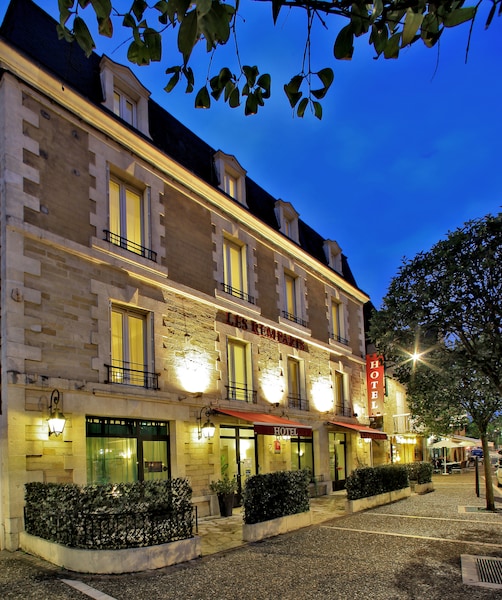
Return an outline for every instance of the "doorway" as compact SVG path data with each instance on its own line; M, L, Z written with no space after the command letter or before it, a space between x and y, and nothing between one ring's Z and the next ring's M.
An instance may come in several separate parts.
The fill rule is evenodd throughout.
M242 491L245 485L247 479L257 473L257 462L256 439L253 427L230 426L220 425L220 452L221 470L222 476L227 475L231 479L236 477L238 490L236 496L236 505L240 505L242 497Z
M344 489L347 475L346 470L346 434L338 432L329 432L329 447L330 469L330 475L332 482L332 487L333 491L336 491Z

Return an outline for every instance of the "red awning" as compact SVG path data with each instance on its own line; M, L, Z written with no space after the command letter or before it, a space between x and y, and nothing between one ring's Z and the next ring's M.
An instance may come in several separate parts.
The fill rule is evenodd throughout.
M329 421L328 424L334 425L356 431L359 433L362 438L366 438L386 440L387 438L387 434L378 430L373 429L362 425L344 422L333 421Z
M299 436L312 437L312 428L301 423L266 413L249 412L217 408L212 408L213 412L227 415L239 419L253 423L254 427L255 433L260 434L282 436Z

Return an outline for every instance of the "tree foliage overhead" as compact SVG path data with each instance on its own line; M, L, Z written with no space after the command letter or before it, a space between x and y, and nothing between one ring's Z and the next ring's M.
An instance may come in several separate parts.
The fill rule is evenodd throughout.
M502 413L502 213L468 222L462 227L450 233L427 252L421 252L414 259L405 260L390 285L381 309L372 317L369 335L385 358L386 367L393 368L396 378L406 385L408 404L413 415L429 432L447 435L464 428L467 420L472 420L479 430L485 454L488 455L487 433L489 424ZM485 463L488 508L493 509L493 494L489 461Z
M119 0L58 0L60 19L58 30L60 37L77 42L89 56L96 45L88 26L89 14L82 11L90 5L94 11L99 34L111 38L118 26L131 32L127 58L132 64L143 65L163 60L163 40L175 40L179 58L177 62L166 65L167 82L164 90L171 92L182 79L186 84L186 93L192 93L196 89L195 75L189 63L195 46L203 43L209 56L209 66L205 81L197 83L195 107L209 108L212 100L222 99L232 108L244 105L245 115L255 114L271 94L271 76L267 73L260 73L260 67L241 63L236 24L238 19L244 20L246 7L237 0L159 0L155 2L130 0L127 10ZM311 63L311 44L315 42L315 27L325 27L334 20L338 31L333 38L333 57L338 60L350 60L354 52L355 38L366 36L377 57L398 58L401 49L419 42L430 48L436 46L446 29L470 22L471 30L482 0L474 6L464 6L464 0L374 0L370 2L339 0L260 0L271 4L271 18L275 24L281 11L302 9L306 17L303 63L299 72L282 86L295 115L302 117L308 107L318 119L322 117L322 101L335 79L331 66L314 67ZM235 42L235 66L224 66L213 71L213 59L216 50L231 40ZM492 3L485 26L489 27L495 15L502 15L502 0L483 0ZM260 32L254 31L258 41Z

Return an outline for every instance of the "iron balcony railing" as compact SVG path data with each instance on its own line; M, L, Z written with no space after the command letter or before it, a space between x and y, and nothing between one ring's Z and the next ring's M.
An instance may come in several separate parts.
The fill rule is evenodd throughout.
M135 369L122 365L105 365L107 369L107 379L106 383L114 383L138 386L150 389L158 390L159 388L158 381L159 375L142 369Z
M136 254L144 257L154 262L158 261L157 260L157 253L154 251L125 238L108 230L103 230L105 235L105 240L117 246L125 249Z
M350 406L346 406L345 404L340 404L336 403L334 409L335 407L335 414L339 416L351 417L353 416L352 409Z
M288 407L290 408L307 411L309 410L309 403L308 399L304 398L299 395L295 394L288 394Z
M331 333L330 336L330 338L337 342L342 344L345 345L349 345L349 340L337 334L333 333Z
M296 323L302 326L303 327L307 327L307 325L306 321L297 316L286 311L282 311L282 316L288 320Z
M257 404L257 391L252 389L245 386L227 385L227 400L237 400L246 402L252 404Z
M233 287L223 282L222 281L221 285L224 292L241 299L252 304L255 304L255 298L249 294L239 289Z

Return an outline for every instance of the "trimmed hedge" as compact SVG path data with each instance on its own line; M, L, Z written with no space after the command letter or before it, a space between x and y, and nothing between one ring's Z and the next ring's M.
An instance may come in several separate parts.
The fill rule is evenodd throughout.
M409 486L408 475L408 471L405 465L382 465L374 467L367 467L355 469L346 479L347 500L355 500L405 488Z
M433 466L431 463L423 461L419 461L417 462L409 463L405 465L407 469L408 473L408 477L410 481L417 481L418 484L423 484L432 482Z
M309 490L310 475L307 470L300 471L283 471L252 476L247 481L243 492L244 520L245 524L254 524L289 515L309 511L310 507Z
M177 478L171 480L80 486L73 484L42 483L36 482L25 484L25 529L29 534L70 547L93 549L118 549L157 545L193 537L193 509L191 499L192 491L186 479Z

